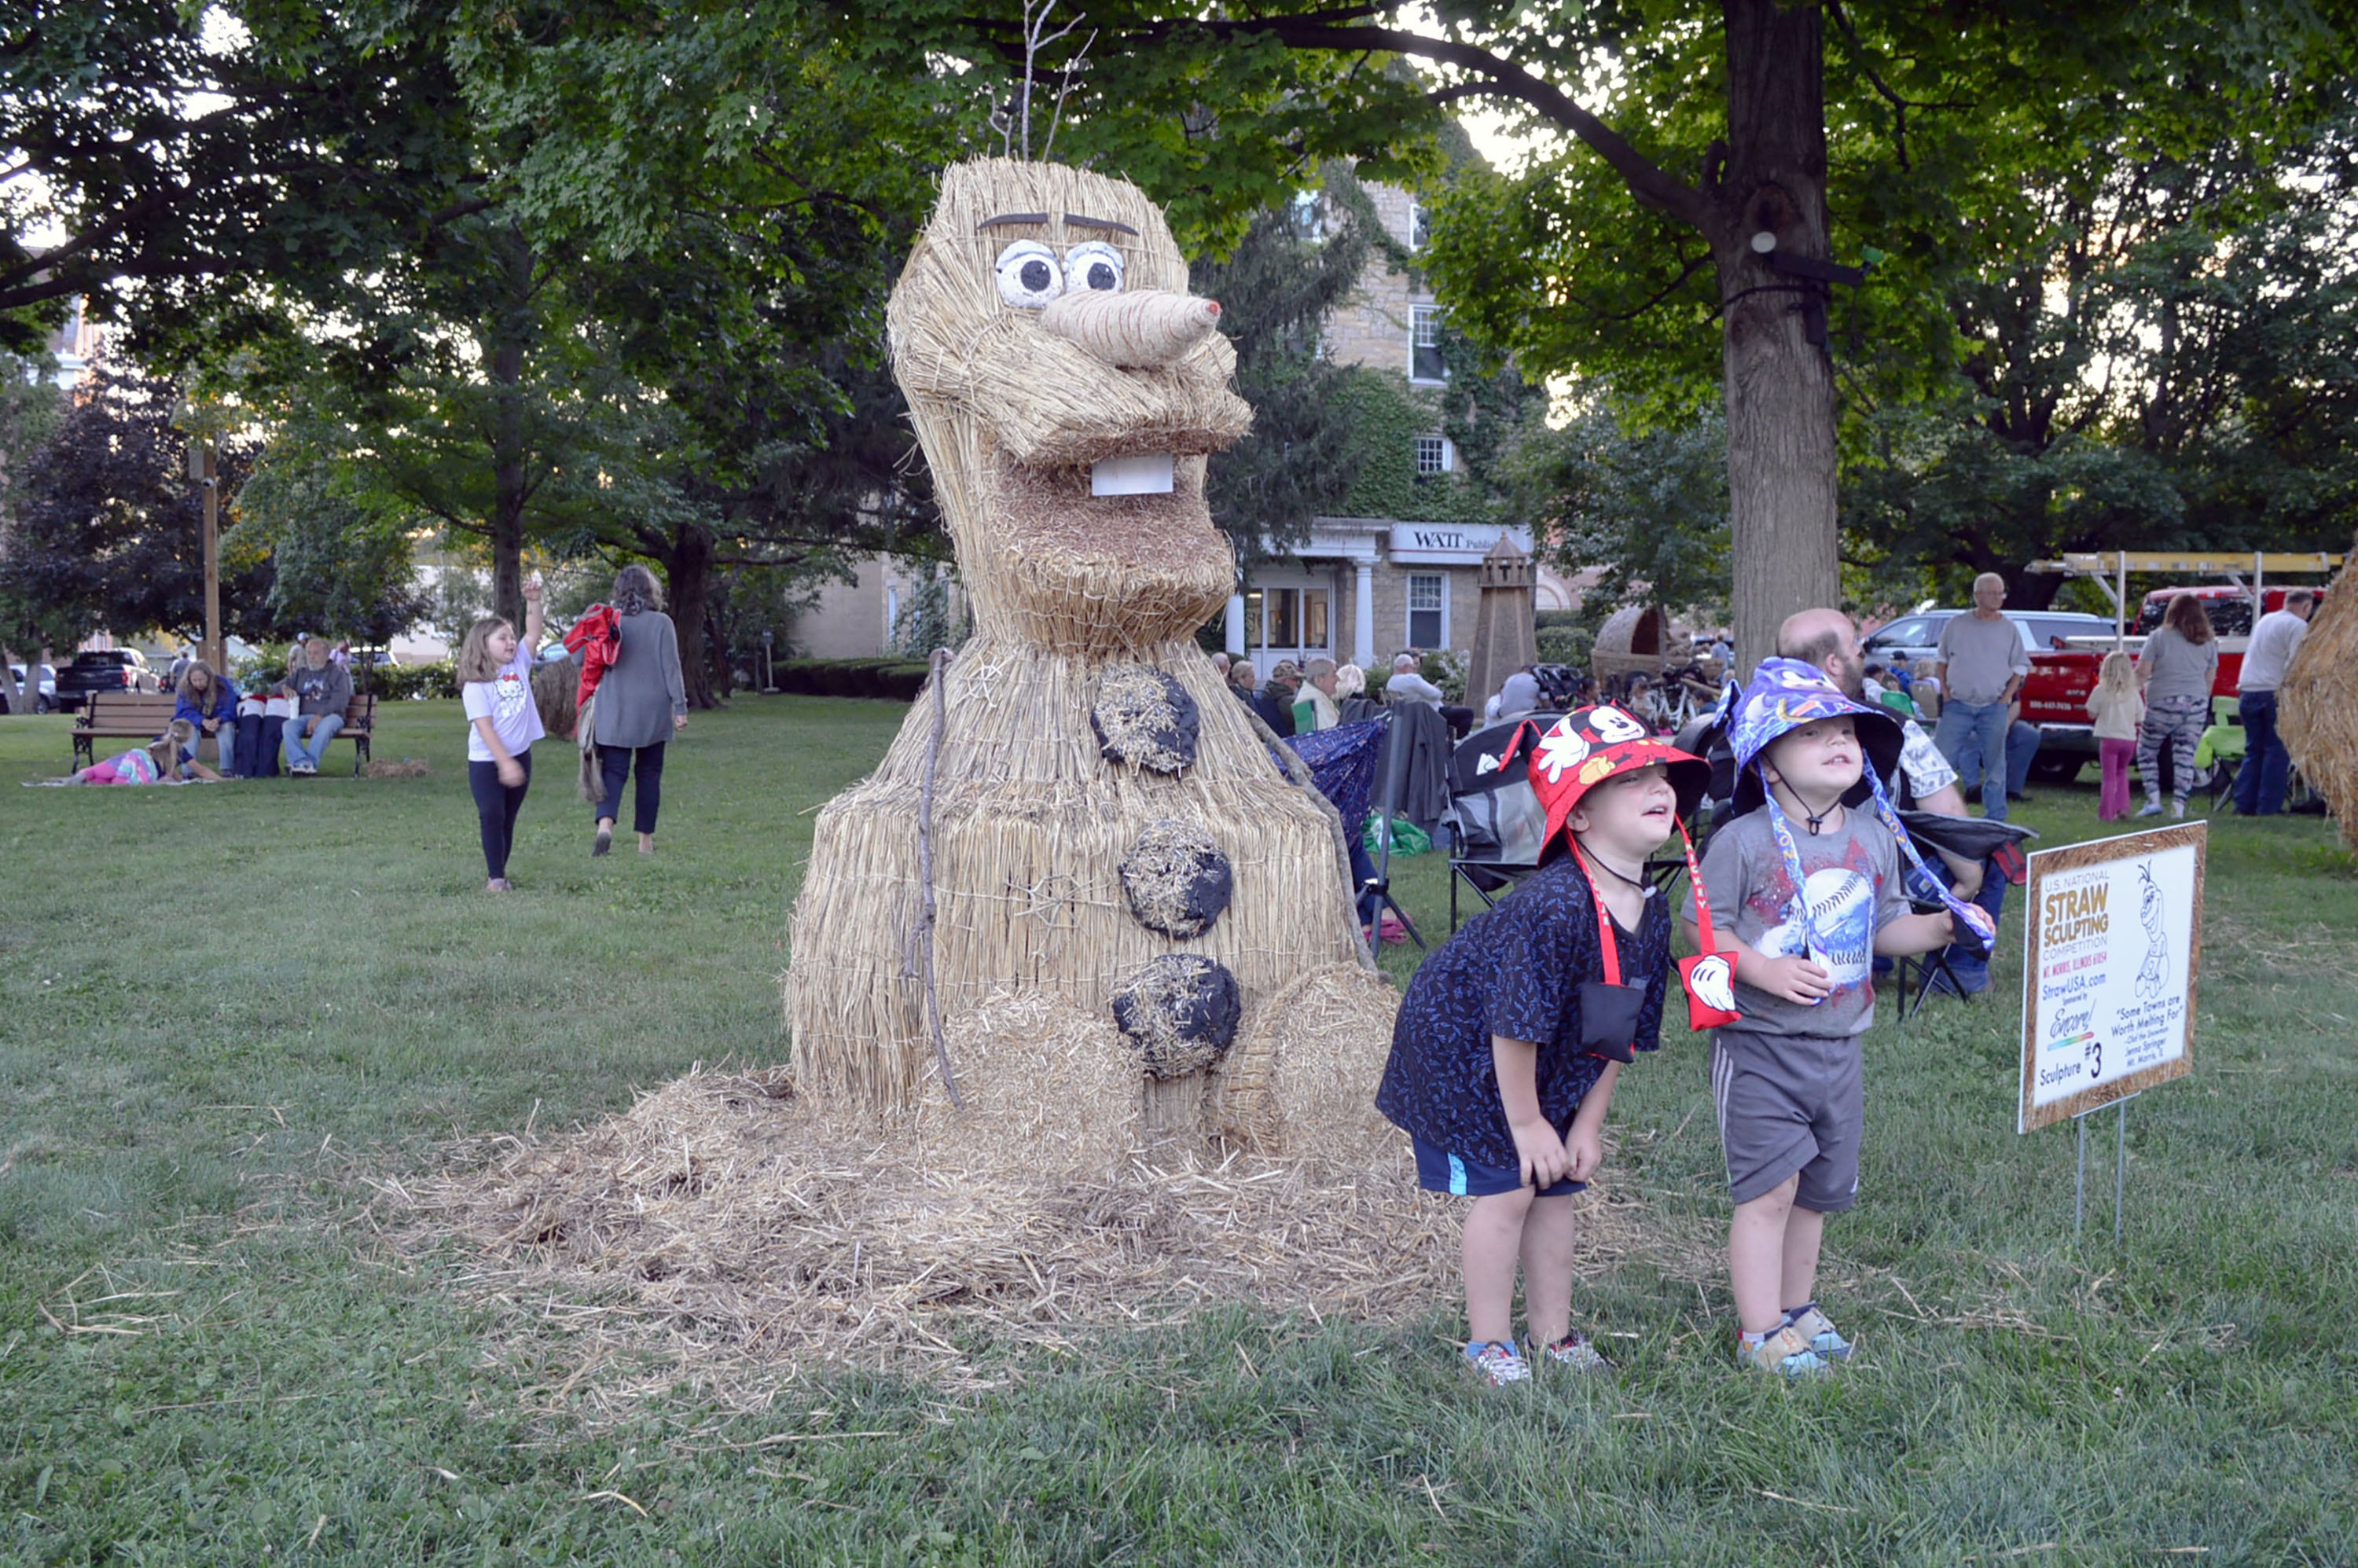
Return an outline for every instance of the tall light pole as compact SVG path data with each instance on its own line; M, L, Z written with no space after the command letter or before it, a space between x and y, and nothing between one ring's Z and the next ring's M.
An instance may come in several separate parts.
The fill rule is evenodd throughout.
M202 551L204 585L204 629L201 655L218 677L226 674L225 651L221 629L217 457L214 438L207 432L193 438L188 450L189 476L201 484L203 514Z

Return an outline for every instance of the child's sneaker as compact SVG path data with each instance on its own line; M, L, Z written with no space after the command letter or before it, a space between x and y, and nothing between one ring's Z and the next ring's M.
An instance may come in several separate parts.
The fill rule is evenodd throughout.
M1814 1301L1789 1313L1786 1324L1812 1351L1828 1361L1844 1361L1852 1356L1853 1345L1839 1333Z
M1828 1362L1812 1348L1792 1325L1787 1325L1769 1334L1757 1343L1747 1344L1740 1337L1736 1357L1739 1368L1779 1374L1790 1379L1803 1378L1824 1370Z
M1555 1367L1584 1372L1610 1371L1611 1365L1584 1335L1574 1329L1560 1340L1542 1346L1527 1337L1523 1347L1526 1359L1535 1361L1542 1357Z
M1471 1367L1493 1387L1528 1381L1531 1376L1531 1366L1513 1345L1504 1342L1469 1342L1463 1352Z

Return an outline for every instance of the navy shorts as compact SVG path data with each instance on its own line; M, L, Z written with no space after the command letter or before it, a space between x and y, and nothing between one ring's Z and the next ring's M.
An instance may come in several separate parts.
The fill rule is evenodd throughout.
M1525 1187L1519 1166L1498 1166L1480 1163L1446 1152L1412 1135L1420 1184L1425 1190L1455 1195L1484 1196L1514 1192ZM1587 1184L1566 1177L1538 1192L1539 1196L1568 1195L1585 1190Z

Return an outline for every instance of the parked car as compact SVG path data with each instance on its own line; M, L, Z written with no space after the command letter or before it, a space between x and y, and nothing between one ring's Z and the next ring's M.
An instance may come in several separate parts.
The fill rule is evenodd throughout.
M56 670L53 665L44 664L39 666L38 683L33 704L33 711L39 713L55 711L57 704ZM25 680L26 669L23 665L13 665L9 666L10 687L0 690L0 713L12 711L13 690Z
M1901 617L1874 631L1863 642L1867 658L1887 662L1895 657L1937 659L1939 641L1949 620L1970 611L1940 609ZM2036 653L2066 646L2068 638L2113 635L2115 623L2107 617L2076 612L2003 611L2002 615L2015 622L2027 650Z
M161 682L136 649L120 648L81 652L68 666L58 674L56 684L56 708L61 711L78 711L88 693L103 690L120 690L153 693L161 690Z

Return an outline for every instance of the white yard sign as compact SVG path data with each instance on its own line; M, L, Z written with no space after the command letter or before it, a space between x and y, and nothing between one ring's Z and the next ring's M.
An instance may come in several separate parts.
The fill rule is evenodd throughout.
M2190 1071L2207 825L2193 823L2034 853L2029 857L2019 1130L2024 1132L2097 1108Z

